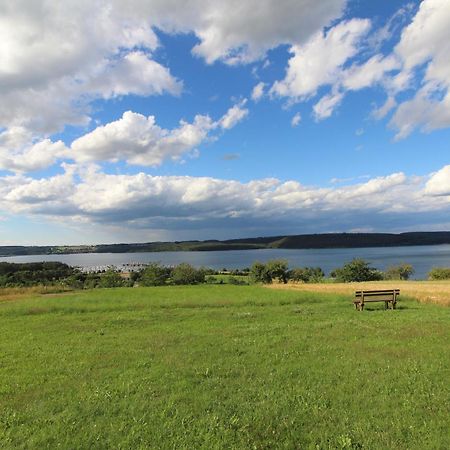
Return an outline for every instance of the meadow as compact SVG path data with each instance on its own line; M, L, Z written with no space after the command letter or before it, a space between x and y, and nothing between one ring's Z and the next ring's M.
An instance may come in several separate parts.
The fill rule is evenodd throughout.
M381 304L373 304L363 313L354 311L349 292L313 292L296 289L270 289L261 286L202 285L161 287L100 289L66 293L11 293L0 298L0 448L11 449L110 449L441 449L450 448L450 325L450 309L402 296L397 310L384 311Z

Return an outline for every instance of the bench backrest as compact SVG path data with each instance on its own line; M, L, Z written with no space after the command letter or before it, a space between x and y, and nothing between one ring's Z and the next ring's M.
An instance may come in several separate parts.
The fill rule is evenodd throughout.
M400 295L400 289L388 289L386 290L365 290L355 291L355 297L357 298L364 297L389 296L395 297L399 295Z

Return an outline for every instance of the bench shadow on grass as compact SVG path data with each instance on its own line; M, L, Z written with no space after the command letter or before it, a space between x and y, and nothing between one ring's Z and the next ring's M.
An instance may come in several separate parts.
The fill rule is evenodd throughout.
M378 312L376 311L382 312L386 312L406 310L414 310L419 309L418 305L416 305L413 303L408 303L407 305L403 304L399 305L398 303L395 310L390 309L385 309L382 307L369 307L365 306L363 311L361 312ZM361 311L355 310L356 312L360 312Z

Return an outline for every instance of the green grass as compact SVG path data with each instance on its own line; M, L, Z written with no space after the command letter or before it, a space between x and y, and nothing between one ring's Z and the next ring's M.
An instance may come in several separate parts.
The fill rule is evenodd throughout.
M397 311L383 311L381 303L362 313L353 310L350 296L315 293L270 290L259 286L225 286L214 286L110 289L0 303L0 448L22 449L145 449L274 449L450 449L450 309L403 299Z

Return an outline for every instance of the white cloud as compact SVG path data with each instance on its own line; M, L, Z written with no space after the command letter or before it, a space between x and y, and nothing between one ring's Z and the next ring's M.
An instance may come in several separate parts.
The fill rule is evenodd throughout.
M258 102L264 95L264 91L265 87L266 86L264 82L260 82L256 85L255 85L253 89L251 94L251 98L254 102Z
M393 97L389 96L386 100L384 104L379 107L374 109L371 114L374 119L379 120L380 120L386 116L392 109L396 107L397 103L395 99Z
M0 101L9 107L0 111L0 127L25 126L35 131L50 133L60 130L67 124L84 125L88 119L88 103L93 98L106 97L136 93L143 95L158 94L163 92L176 93L180 92L180 85L170 74L167 69L151 59L151 53L159 43L148 19L121 10L113 3L106 5L85 0L66 0L64 4L43 0L30 1L19 0L3 5L0 22ZM143 47L148 53L147 57L134 49Z
M94 96L99 95L104 99L131 94L146 96L151 95L160 95L167 91L172 94L176 95L181 92L182 84L173 78L168 69L159 64L140 51L134 51L127 54L121 59L109 64L99 76L93 78L87 81L86 92L91 92Z
M402 139L409 135L415 128L420 127L422 131L429 132L433 130L450 126L450 91L440 100L433 99L432 94L428 95L424 90L420 90L411 100L405 101L399 105L390 122L390 126L397 130L396 139Z
M182 120L177 128L170 130L162 128L156 124L155 116L146 116L129 111L125 112L121 119L99 127L75 140L71 145L72 153L72 158L79 162L110 161L110 162L125 161L130 164L145 166L157 166L166 160L178 160L184 155L192 151L210 137L211 132L220 128L224 130L230 129L247 116L248 110L243 107L245 99L238 104L233 106L218 121L213 121L209 116L196 115L192 124Z
M247 116L249 112L247 108L244 107L247 101L246 98L239 103L230 108L224 116L220 119L219 124L223 129L229 129L233 127Z
M178 159L185 153L193 149L207 137L209 131L213 126L213 121L207 116L196 116L192 124L182 121L179 127L172 130L163 129L157 125L154 116L146 116L128 111L123 114L121 119L96 128L91 132L77 139L72 144L73 156L78 162L101 161L107 161L116 162L120 160L133 164L148 166L157 166L167 159Z
M296 127L300 124L301 120L301 116L300 113L297 112L292 118L291 121L291 125L292 127Z
M333 85L340 82L343 72L344 64L358 52L358 45L361 39L370 30L370 21L366 19L354 19L341 22L326 32L317 32L305 45L295 45L290 48L294 56L290 58L286 75L284 80L275 82L271 89L272 94L284 97L289 97L295 101L302 101L314 95L321 86L328 85Z
M355 64L345 71L342 78L342 84L346 90L359 90L368 87L370 87L385 80L386 74L400 68L399 61L392 55L385 57L379 54L372 57L364 63L359 65Z
M53 164L59 159L69 156L69 151L62 141L53 142L47 138L33 143L33 138L30 132L22 127L13 127L0 134L0 169L9 170L19 172L28 172L43 169Z
M142 0L95 2L84 0L67 0L63 4L46 0L17 0L3 5L0 22L0 101L9 107L0 111L0 127L24 126L47 135L59 131L67 124L86 125L90 119L89 103L96 98L110 98L129 94L150 95L166 93L179 95L182 85L164 66L152 59L159 44L154 28L170 33L193 33L201 40L192 51L210 63L220 60L230 64L249 62L264 56L266 51L283 43L303 42L313 33L340 15L346 0L324 0L319 4L310 0L288 0L281 5L274 0L249 0L243 3L238 0L228 2L195 0L185 3L175 0Z
M282 223L286 225L310 227L321 230L339 227L353 228L363 226L369 217L372 225L386 228L388 222L428 224L431 216L439 220L450 212L450 203L447 196L449 165L429 177L409 177L402 173L369 179L361 183L329 188L318 188L305 186L296 181L281 182L275 179L254 180L247 183L206 177L170 176L153 176L142 173L134 175L111 175L102 173L94 167L82 171L66 165L64 174L41 180L20 176L0 178L0 204L5 210L27 214L41 215L109 225L124 225L150 229L215 229L219 225L229 229L236 226L243 230L262 222L267 227Z
M399 76L399 90L409 87L416 76L416 71L426 69L420 87L412 99L407 100L400 104L391 121L390 125L398 130L396 138L402 138L408 135L416 128L420 128L424 131L429 131L450 126L450 26L450 3L446 0L424 0L420 5L419 9L411 24L403 30L400 41L395 48L395 53L402 60L403 68Z
M230 0L226 2L218 0L206 2L199 0L193 0L184 7L177 2L168 1L163 14L173 13L166 21L172 22L173 28L191 27L200 40L199 44L194 47L193 52L197 55L202 57L209 63L220 60L229 64L246 63L263 57L266 51L283 43L300 43L306 41L309 36L326 25L333 19L339 17L345 4L345 0L325 0L318 2L307 0L286 0L281 3L275 0Z
M325 119L331 116L334 110L341 102L344 96L344 94L340 92L333 92L329 94L324 96L313 106L314 116L317 121Z
M450 165L447 165L438 171L432 174L425 187L425 191L428 195L437 196L450 196Z

